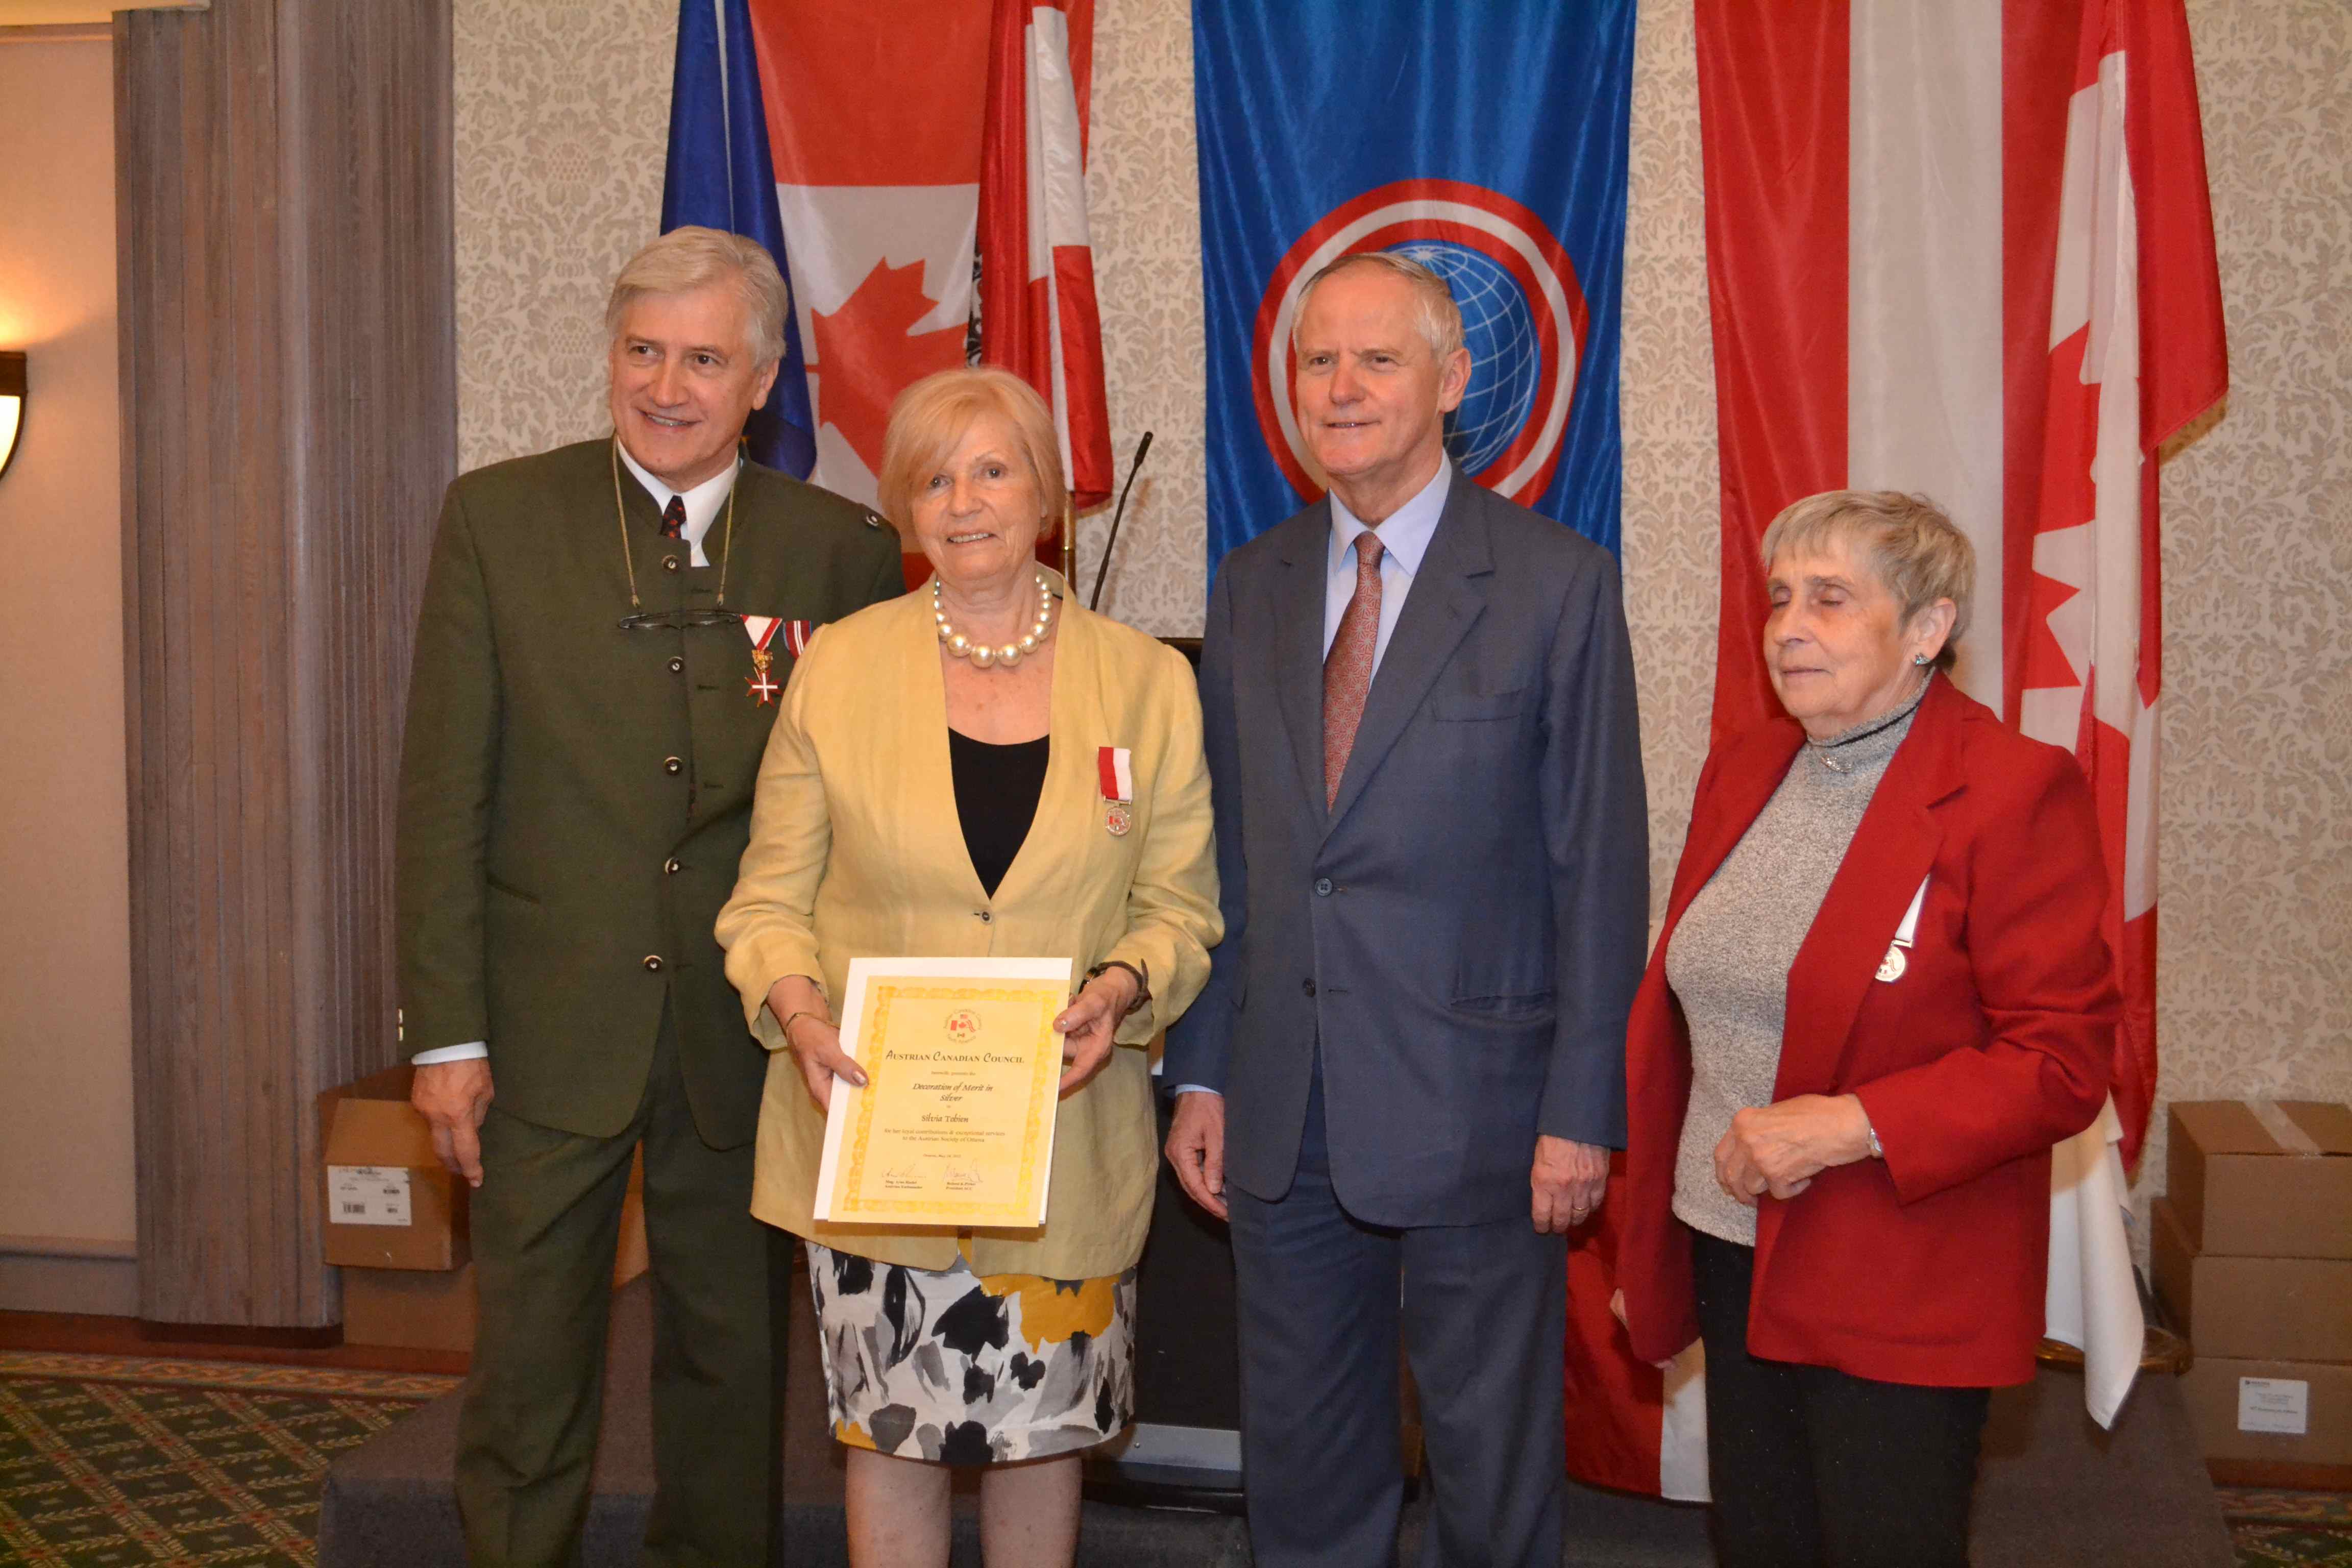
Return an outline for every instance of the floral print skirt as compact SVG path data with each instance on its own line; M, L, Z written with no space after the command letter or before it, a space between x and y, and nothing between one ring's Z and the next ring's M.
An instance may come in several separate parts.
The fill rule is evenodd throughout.
M810 1242L806 1245L835 1439L902 1458L969 1465L1044 1458L1088 1447L1118 1436L1132 1420L1135 1272L1071 1282L1024 1275L975 1276L962 1257L947 1271L930 1271L877 1261Z

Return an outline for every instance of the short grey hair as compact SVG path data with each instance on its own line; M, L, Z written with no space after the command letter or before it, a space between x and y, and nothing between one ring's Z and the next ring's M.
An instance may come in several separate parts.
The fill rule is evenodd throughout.
M1955 662L1957 644L1969 626L1976 568L1973 544L1939 507L1924 496L1890 490L1831 490L1804 498L1784 509L1765 530L1759 552L1766 571L1780 552L1814 552L1843 546L1861 556L1900 603L1905 626L1938 600L1949 599L1956 608L1952 627L1933 664L1948 671Z
M1428 266L1397 251L1364 251L1343 256L1317 270L1301 289L1292 319L1292 340L1295 347L1299 324L1315 289L1328 278L1349 269L1374 268L1402 279L1415 289L1419 330L1441 366L1464 346L1465 335L1461 312L1444 279Z
M626 309L642 296L681 294L722 282L732 287L744 304L750 344L755 362L762 367L779 362L784 352L786 313L790 308L789 289L771 255L761 244L741 236L706 226L686 226L670 231L640 249L626 263L614 281L605 315L609 340L617 342Z

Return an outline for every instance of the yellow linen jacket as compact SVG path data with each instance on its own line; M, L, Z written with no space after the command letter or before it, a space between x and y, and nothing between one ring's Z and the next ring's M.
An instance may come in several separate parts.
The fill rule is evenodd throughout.
M1140 1257L1156 1184L1157 1139L1145 1046L1201 993L1222 927L1197 686L1183 656L1143 634L1081 608L1056 577L1061 600L1049 721L1050 760L1034 824L992 900L983 891L964 845L953 793L943 680L929 591L876 605L826 626L794 668L760 771L748 850L715 930L751 1029L772 1052L760 1120L752 1211L762 1220L844 1251L932 1270L952 1268L959 1250L952 1230L822 1225L812 1216L824 1126L764 999L776 980L796 973L818 979L838 1005L853 957L1071 957L1075 974L1115 958L1148 970L1154 998L1120 1026L1108 1065L1059 1107L1045 1226L970 1233L969 1255L974 1272L1084 1279L1122 1272ZM1108 832L1097 757L1104 745L1129 747L1135 800L1128 836Z

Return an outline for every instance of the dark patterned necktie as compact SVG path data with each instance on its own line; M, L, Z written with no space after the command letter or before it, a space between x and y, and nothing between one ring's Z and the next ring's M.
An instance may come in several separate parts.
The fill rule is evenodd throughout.
M663 514L660 531L663 538L668 540L678 540L682 537L686 516L682 497L673 494Z
M1324 757L1328 809L1335 801L1359 726L1372 678L1381 605L1380 563L1384 548L1376 534L1367 531L1356 536L1357 584L1341 618L1324 665Z

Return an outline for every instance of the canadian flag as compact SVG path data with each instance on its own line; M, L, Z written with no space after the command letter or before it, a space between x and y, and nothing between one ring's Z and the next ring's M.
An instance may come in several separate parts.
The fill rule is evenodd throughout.
M1094 0L993 0L985 139L979 197L982 360L1015 372L1034 387L1053 412L1074 506L1082 510L1109 500L1113 470L1085 181Z
M815 483L870 505L875 501L887 413L898 392L925 374L964 363L973 303L973 266L989 39L988 10L964 0L893 0L887 26L867 10L830 0L751 0L751 12L782 219L816 424Z
M1927 493L1969 534L1979 554L1973 626L1961 643L1958 683L2031 734L2074 750L2095 789L2113 882L2108 928L2126 1002L2110 1105L2095 1127L2054 1151L2048 1333L2085 1350L2089 1410L2109 1422L2129 1391L2142 1331L2123 1221L2125 1161L2137 1158L2155 1086L2153 837L2160 640L2157 458L2161 444L2218 403L2227 388L2226 351L2189 34L2181 0L1697 0L1697 46L1722 483L1722 581L1714 728L1718 742L1778 711L1760 654L1766 595L1757 546L1769 520L1792 500L1827 489L1883 488Z

